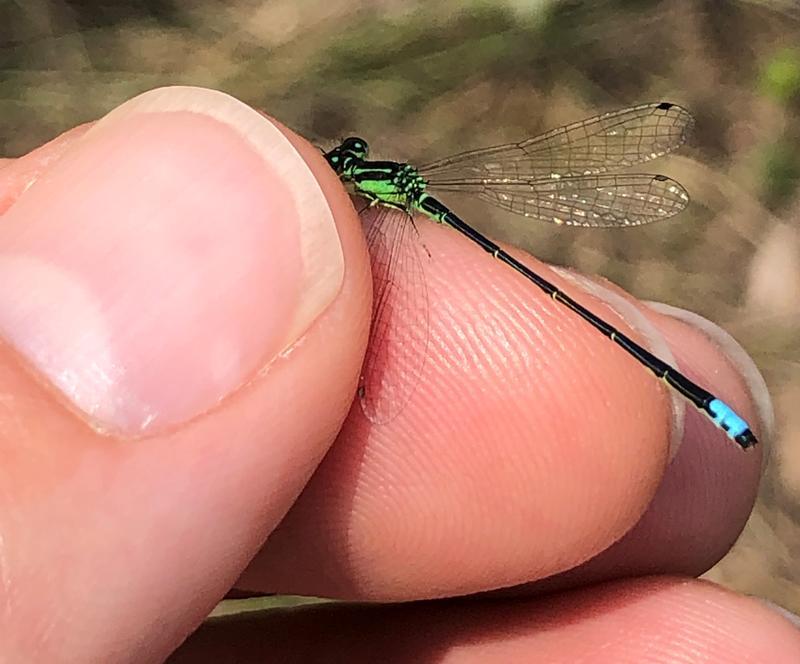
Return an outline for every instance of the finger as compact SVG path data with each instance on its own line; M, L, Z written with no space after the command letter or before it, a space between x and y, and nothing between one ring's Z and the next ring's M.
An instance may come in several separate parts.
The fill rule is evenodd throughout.
M423 374L404 411L387 425L373 426L355 406L338 440L303 495L238 584L245 589L353 598L403 599L445 596L508 586L546 577L572 568L611 546L639 520L659 485L669 452L671 418L670 396L649 372L568 310L449 229L419 221L420 235L432 257L426 264L431 330ZM585 292L531 257L523 261L625 332L664 355L669 353L668 341L624 297L610 303ZM718 349L706 341L708 388L729 399L742 383L721 369L729 363ZM743 454L706 421L698 429L715 441L723 456ZM743 413L752 417L753 411L742 394ZM725 517L739 524L741 511ZM678 347L686 340L679 335L670 341Z
M28 154L17 159L0 159L0 214L4 213L12 204L35 180L55 163L73 143L83 135L90 127L91 122L74 128Z
M6 591L0 627L4 653L16 661L108 661L123 651L127 657L159 660L189 633L227 589L291 504L334 438L352 398L366 342L370 283L365 248L350 203L316 149L225 94L200 89L172 88L149 92L118 108L78 139L17 198L0 222L0 443L3 455L0 519L0 578Z
M800 658L800 633L795 626L757 600L741 597L708 583L672 578L649 578L605 585L537 600L482 603L471 601L402 605L387 607L321 605L297 609L235 616L206 623L170 658L171 663L186 662L250 661L403 662L567 662L590 661L596 664L626 662L757 662L792 663Z
M756 499L762 462L762 447L744 454L730 454L697 411L687 412L686 438L667 470L655 496L641 520L618 542L583 565L533 585L539 591L585 585L606 579L657 573L699 575L708 570L725 555L742 531ZM649 315L675 350L679 365L689 377L703 384L714 382L714 372L724 375L724 383L732 387L726 396L737 408L748 409L747 385L741 377L747 376L755 394L767 395L766 387L751 360L727 333L695 314L663 305L655 305L655 311ZM728 363L709 362L708 342L725 351ZM759 419L769 424L772 419L771 406L767 401L759 406ZM517 592L530 592L529 588L516 588Z

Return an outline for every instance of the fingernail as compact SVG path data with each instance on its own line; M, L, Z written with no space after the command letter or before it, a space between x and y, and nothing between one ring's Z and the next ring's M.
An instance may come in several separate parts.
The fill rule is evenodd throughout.
M687 310L656 302L645 302L645 304L657 312L677 319L699 330L720 349L743 379L756 407L757 414L766 439L771 438L775 424L775 417L772 402L764 379L754 362L747 353L731 335L719 326L697 314Z
M795 628L800 628L800 616L773 602L764 598L759 597L755 597L770 609L790 622Z
M277 127L257 112L223 93L199 88L162 88L138 96L105 116L17 200L0 223L0 335L100 428L136 435L170 427L208 411L296 342L334 299L343 281L343 253L332 215L320 188L302 158Z
M642 345L659 358L675 367L675 359L664 337L639 309L626 299L610 289L571 270L551 265L552 270L577 287L603 302L632 329L639 333ZM685 414L685 402L671 390L668 390L671 408L670 453L670 460L676 455L683 438ZM602 311L595 310L595 313L603 317ZM632 356L630 361L637 362Z

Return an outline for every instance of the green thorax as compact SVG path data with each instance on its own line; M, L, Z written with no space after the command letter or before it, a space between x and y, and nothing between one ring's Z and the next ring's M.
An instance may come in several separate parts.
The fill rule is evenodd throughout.
M412 165L388 161L353 160L351 167L343 173L343 177L353 183L355 191L381 203L409 210L415 207L425 192L427 182Z
M408 164L391 161L372 161L368 159L369 153L368 143L360 137L350 137L324 155L330 165L345 183L349 183L357 193L377 203L401 209L409 212L414 209L424 211L421 205L428 196L425 192L427 183L416 168Z

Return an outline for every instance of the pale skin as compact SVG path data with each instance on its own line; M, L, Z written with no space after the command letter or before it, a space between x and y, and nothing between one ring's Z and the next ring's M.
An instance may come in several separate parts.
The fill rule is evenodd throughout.
M474 661L647 661L656 651L667 662L701 652L710 661L798 661L800 635L791 623L759 601L695 580L730 548L751 511L760 472L761 453L742 453L694 411L687 410L681 446L669 464L669 398L659 383L621 352L607 352L607 342L452 231L422 222L419 231L433 258L427 268L432 315L428 377L401 418L373 428L352 401L366 345L371 303L369 263L360 223L350 199L315 147L281 126L322 191L337 226L345 267L341 289L286 356L195 417L140 439L100 432L7 342L0 339L0 563L0 640L14 661L159 661L179 647L173 661L315 661ZM692 370L754 423L760 420L746 382L718 346L697 329L616 291L660 333L681 366ZM191 144L173 142L170 126L156 123L135 147L160 154L190 151L190 161L209 165L198 172L166 168L151 209L163 211L165 225L183 210L173 200L201 191L224 199L240 179L215 170L208 124L198 120ZM259 615L198 626L212 607L230 591L250 594L291 593L380 602L439 599L422 605L338 607ZM62 155L82 150L83 126L20 158L0 162L0 209L11 233L25 234L26 219L11 214L31 181L49 177ZM67 186L54 201L54 213L80 203ZM117 172L102 167L90 185L101 193ZM145 180L128 183L138 202L155 195ZM95 213L114 225L116 200ZM473 597L488 590L500 596L489 604ZM537 381L524 385L524 374L535 369ZM502 357L494 355L498 337L504 340ZM526 256L532 266L547 273L548 267ZM126 150L123 132L115 150Z

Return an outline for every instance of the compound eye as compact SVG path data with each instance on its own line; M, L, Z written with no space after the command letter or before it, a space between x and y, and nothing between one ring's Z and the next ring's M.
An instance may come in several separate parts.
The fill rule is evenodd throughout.
M363 139L356 137L349 137L342 144L342 148L344 151L348 151L361 158L365 157L368 152L368 145Z

